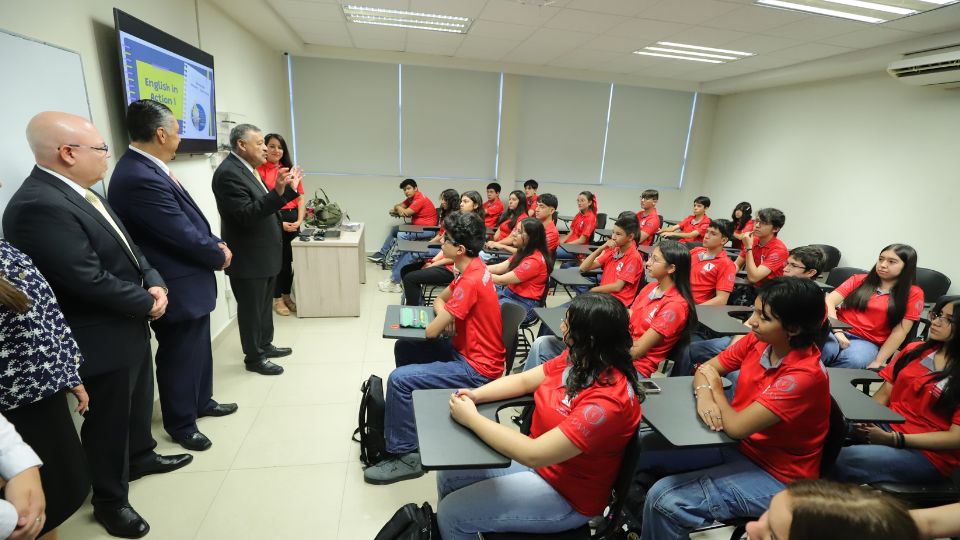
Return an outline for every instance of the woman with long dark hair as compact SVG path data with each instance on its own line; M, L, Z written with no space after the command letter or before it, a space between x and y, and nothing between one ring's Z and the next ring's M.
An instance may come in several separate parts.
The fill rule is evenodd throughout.
M960 330L960 303L955 297L949 301L941 301L931 310L928 340L910 343L879 374L886 381L872 398L904 417L905 423L885 425L857 424L854 431L865 444L843 447L831 474L835 479L860 483L880 482L927 483L949 478L960 466Z
M743 234L754 230L754 222L752 218L752 205L745 201L738 204L734 209L731 216L731 221L733 225L733 236L731 239L731 244L733 248L740 249L742 245Z
M851 325L849 330L834 330L831 337L823 347L823 363L830 367L861 368L876 368L886 363L901 345L920 316L923 309L924 299L923 291L916 284L917 253L911 246L903 244L892 244L883 248L876 263L869 273L853 275L836 289L827 295L827 306L829 315Z
M462 192L461 196L459 209L461 213L472 212L477 213L481 218L485 218L486 214L483 204L483 199L478 191L472 190Z
M527 215L526 197L522 190L513 190L508 197L507 209L501 214L493 239L494 242L501 242L508 239L519 221L528 216Z
M631 340L628 329L628 313L623 304L609 295L590 293L578 296L570 304L560 329L568 347L561 355L534 369L501 378L476 389L459 389L450 399L451 416L496 450L514 460L507 469L454 470L438 472L438 523L444 540L474 540L479 532L534 532L542 534L564 531L581 526L604 510L626 446L636 432L640 418L643 393L629 355ZM524 395L534 393L535 405L529 437L477 413L476 404Z
M560 240L560 244L589 244L592 238L597 225L598 204L596 195L589 191L583 191L578 194L577 201L578 211L571 222L569 231L565 237ZM556 253L556 259L562 260L583 259L583 255L577 256L559 246Z
M296 311L296 305L290 295L293 281L292 254L291 242L297 237L305 216L306 201L302 181L296 188L301 197L286 204L280 211L283 241L282 262L281 270L276 279L274 295L274 308L277 314L287 316ZM282 168L290 168L294 167L285 139L277 133L269 133L264 139L267 149L267 161L256 169L269 192L274 188L278 172Z
M690 270L691 264L689 250L684 245L672 240L663 240L651 253L645 265L648 276L656 280L639 291L631 308L631 319L630 330L634 341L630 352L640 376L650 377L675 346L682 341L688 340L692 330L697 324L696 308L690 288Z
M533 309L540 305L547 287L548 269L552 267L552 261L546 242L545 230L542 223L535 218L523 218L520 227L512 233L518 237L514 245L518 247L518 251L505 261L488 267L497 288L501 306L506 302L513 303L522 306L526 311L525 321L532 320L534 316Z

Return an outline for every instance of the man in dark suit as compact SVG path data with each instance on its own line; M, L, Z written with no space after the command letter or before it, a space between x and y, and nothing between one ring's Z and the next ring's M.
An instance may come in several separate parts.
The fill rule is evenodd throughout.
M7 206L3 216L3 228L8 240L31 258L52 287L84 359L79 372L90 398L90 410L86 413L80 434L92 475L94 516L111 535L137 539L149 533L149 525L128 503L128 482L145 475L176 470L192 461L191 454L160 456L154 452L156 443L151 434L153 382L148 320L163 317L167 303L165 284L124 229L122 223L101 198L89 189L105 176L109 150L95 127L84 118L64 113L44 112L33 117L27 127L27 136L37 164Z
M165 281L169 290L169 304L165 316L150 323L157 337L156 372L164 428L173 439L186 449L200 451L210 448L212 442L198 430L196 419L201 416L224 416L237 410L237 404L219 404L212 399L212 352L210 332L210 314L216 305L217 287L214 272L230 265L232 255L225 243L213 235L209 224L193 199L166 164L174 158L180 140L178 122L168 107L154 100L140 100L129 104L126 120L131 143L127 152L120 158L111 176L108 196L111 206L120 217L135 242Z
M237 257L226 270L237 302L237 317L246 370L266 375L280 375L284 369L269 360L292 354L292 349L275 347L272 343L273 335L272 302L276 277L281 268L282 247L281 222L278 211L288 202L299 197L296 189L301 179L299 173L285 168L279 170L274 190L268 190L255 169L266 161L266 148L262 131L250 124L239 124L230 131L231 152L214 172L212 186L221 218L221 234Z

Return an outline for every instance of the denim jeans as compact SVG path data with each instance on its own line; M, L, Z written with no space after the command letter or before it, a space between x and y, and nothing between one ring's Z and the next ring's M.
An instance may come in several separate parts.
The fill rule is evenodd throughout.
M540 306L540 301L536 299L532 299L520 296L504 285L496 285L499 302L501 306L505 303L510 303L519 305L525 309L525 316L523 320L524 323L534 320L535 316L533 309Z
M916 483L931 483L943 479L942 475L920 451L913 449L899 449L881 445L859 444L851 446L843 447L829 475L833 479L846 482L864 483L883 482ZM879 424L879 426L887 431L891 431L889 425Z
M410 264L423 257L423 253L401 252L398 259L394 262L391 271L391 280L395 283L400 283L402 279L400 272L404 266ZM428 240L434 237L436 233L429 231L419 232L421 233L409 232L398 232L396 236L398 239L411 240ZM387 252L382 252L385 256Z
M529 353L524 365L524 371L532 369L561 354L566 347L562 339L556 336L550 335L545 335L536 338L530 348Z
M643 510L641 540L687 540L690 532L705 525L738 517L750 517L759 516L765 512L773 496L786 486L743 455L735 447L725 447L719 450L723 463L703 469L668 476L657 481L648 491Z
M389 251L395 243L399 232L399 225L394 225L386 237L384 242L382 246L378 252L382 255L386 256Z
M851 344L845 349L840 349L839 343L833 333L830 333L822 349L821 356L822 363L827 367L844 368L853 368L862 369L872 363L879 351L879 347L873 343L860 337L844 331L845 335Z
M556 533L577 528L588 522L589 518L576 511L567 500L531 468L513 462L509 468L438 471L437 476L438 505L437 518L443 540L476 540L478 532L499 532Z
M394 454L406 454L418 448L412 398L413 391L420 389L457 388L476 388L491 381L475 371L461 354L455 350L448 339L420 341L398 340L395 346L395 359L398 367L389 376L386 387L385 406L385 435L387 452Z
M691 376L695 365L703 363L711 359L727 348L732 341L731 337L727 336L713 339L698 341L692 341L675 362L670 374L672 376Z

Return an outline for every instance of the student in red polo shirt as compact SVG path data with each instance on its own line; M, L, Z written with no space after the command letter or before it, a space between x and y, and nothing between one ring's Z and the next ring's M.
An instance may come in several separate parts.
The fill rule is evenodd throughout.
M752 205L745 201L738 204L732 213L731 220L733 224L733 235L731 239L732 248L741 249L742 245L743 234L754 230L755 225L752 216Z
M418 189L418 185L414 179L407 178L400 183L400 189L404 192L405 200L395 205L388 213L393 217L409 218L412 225L418 225L437 226L438 218L434 204ZM396 242L397 238L412 240L427 239L433 236L432 232L415 233L405 232L399 233L399 225L394 225L380 249L366 258L372 262L377 263L382 262Z
M639 225L639 230L637 240L638 245L643 246L648 246L652 244L654 238L661 226L660 219L656 207L658 202L659 194L657 190L651 189L647 189L641 193L641 210L636 214Z
M497 242L512 241L510 237L517 225L523 218L528 217L527 210L526 199L522 190L513 190L508 197L507 208L501 215L496 226L496 230L493 237L493 241Z
M480 532L534 532L542 535L564 531L582 526L605 509L627 444L635 434L640 420L643 393L629 357L628 313L623 305L608 295L584 294L572 300L561 328L570 349L538 368L505 377L476 389L457 391L450 399L451 417L472 431L487 444L513 460L510 468L440 471L437 476L438 496L437 520L443 540L474 540ZM529 437L477 414L476 404L528 394L533 392L535 405Z
M752 232L742 234L742 247L739 255L735 262L738 269L743 269L746 273L746 278L754 287L739 287L734 293L735 298L731 303L739 305L751 305L755 297L757 287L769 280L782 275L788 255L787 247L777 236L785 223L785 215L780 210L773 208L765 208L760 210Z
M611 294L627 306L632 304L639 284L643 275L643 261L635 243L637 223L632 214L616 221L612 229L612 235L602 246L592 252L580 265L580 272L587 272L599 268L603 269L599 285L592 288L590 292L606 293Z
M415 389L473 387L482 385L501 376L504 369L505 351L503 343L501 314L491 274L477 256L482 246L485 230L482 218L475 212L453 214L445 223L445 240L441 247L444 255L452 260L459 275L434 301L435 318L426 328L426 341L397 340L394 351L397 368L390 375L386 385L385 415L384 419L386 448L392 457L364 470L365 483L387 484L424 475L419 458L413 410L412 394ZM447 339L448 332L452 332L452 339Z
M537 202L533 216L540 221L544 227L548 250L553 256L559 244L559 234L554 219L554 215L559 202L554 194L544 193L537 198ZM485 247L503 249L515 254L517 249L513 242L514 241L506 242L502 241L496 242L488 242Z
M877 262L868 274L856 274L827 295L828 313L853 327L847 330L835 330L824 347L824 363L831 367L862 368L874 368L882 366L895 353L920 317L924 302L923 290L914 284L916 279L917 253L912 247L904 244L891 244L882 250Z
M650 377L681 339L689 338L691 329L697 326L697 317L690 289L690 255L686 247L674 241L666 240L660 243L650 255L646 263L647 274L656 281L645 286L638 294L631 308L630 332L633 339L631 354L638 373L643 377Z
M581 191L577 198L578 211L571 222L568 234L561 240L559 244L571 244L584 245L590 243L597 225L597 215L598 205L596 197L591 191ZM571 260L584 257L567 252L563 247L559 247L556 252L556 259L561 260Z
M704 236L703 245L692 249L690 253L691 261L690 284L694 302L699 305L725 305L734 286L737 270L735 264L729 257L723 247L729 240L731 233L731 223L723 218L711 221Z
M911 343L879 373L885 382L872 398L904 417L906 423L885 425L861 424L854 426L865 443L843 448L830 475L839 480L858 483L891 482L918 484L940 482L951 477L960 466L960 308L955 296L952 301L940 301L931 312L931 324L927 341Z
M533 179L529 179L523 183L525 195L528 215L533 216L535 211L538 200L537 190L539 186L537 181Z
M526 311L525 322L534 318L533 308L541 306L547 286L548 268L552 267L551 257L547 247L543 224L537 219L528 217L524 219L515 233L519 237L515 244L519 251L505 261L488 267L498 292L500 305L507 302L521 305Z
M682 243L695 242L701 242L708 226L710 222L710 218L706 214L706 210L710 207L711 203L709 197L703 196L698 196L694 201L692 209L693 213L678 224L664 227L659 232L661 238L667 238L674 239Z
M495 181L487 185L486 189L487 199L483 204L485 215L485 226L488 228L496 228L500 217L504 211L504 207L503 203L500 199L501 185Z
M641 540L683 539L695 529L717 521L760 515L766 510L772 497L794 480L819 478L823 442L829 426L830 398L828 378L816 344L826 330L826 310L821 289L807 279L780 277L762 286L749 321L753 332L698 369L692 382L699 418L706 426L741 441L738 446L711 451L718 463L712 466L665 477L654 483L647 494L643 510ZM703 460L704 451L665 451L641 454L639 470L658 468L677 471L688 468L694 456ZM721 379L724 373L740 369L740 380L731 403L726 398ZM728 504L716 501L737 501Z
M409 263L400 269L400 275L404 297L404 304L410 306L422 305L423 287L427 285L448 285L453 279L453 261L444 257L442 250L437 249L433 256L425 262L417 260ZM428 241L432 243L442 243L444 234L444 224L447 217L458 211L460 196L455 189L446 189L440 195L440 213L441 223L440 228L436 236Z

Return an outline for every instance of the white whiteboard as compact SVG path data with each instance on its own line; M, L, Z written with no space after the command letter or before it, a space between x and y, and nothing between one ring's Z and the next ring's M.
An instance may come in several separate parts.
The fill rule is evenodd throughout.
M3 118L4 129L0 129L0 148L4 149L3 156L0 160L0 213L4 209L12 196L29 174L35 163L25 136L25 129L28 122L35 114L48 110L67 112L90 119L91 117L80 53L8 32L0 28L0 73L6 74L4 82L0 86L0 118Z

